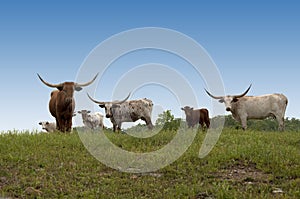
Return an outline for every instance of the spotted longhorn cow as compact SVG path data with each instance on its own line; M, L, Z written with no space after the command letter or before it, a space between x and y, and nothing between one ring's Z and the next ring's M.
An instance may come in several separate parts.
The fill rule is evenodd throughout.
M224 103L227 111L231 112L233 117L236 121L240 122L244 131L247 127L247 119L264 119L268 117L272 117L277 119L278 125L278 129L282 131L284 130L284 117L288 101L287 97L282 94L270 94L258 96L245 96L251 88L251 84L248 89L243 93L239 95L215 96L211 94L205 89L206 93L211 97L215 99L219 100L220 103Z
M106 118L110 118L111 121L113 125L113 129L114 133L117 130L121 130L121 126L123 122L134 122L140 119L146 122L146 124L150 130L153 128L153 123L152 125L151 117L153 105L152 101L149 99L145 98L137 100L133 100L125 101L129 98L130 94L123 100L121 101L104 102L95 100L88 94L88 97L95 103L99 104L100 107L105 109Z
M98 73L91 81L82 84L73 82L65 82L57 84L51 84L45 81L41 78L39 74L37 74L40 80L47 86L52 88L56 88L59 90L55 90L51 92L51 95L49 103L49 110L51 114L56 120L57 130L59 130L63 132L70 132L72 128L72 118L74 113L75 105L75 101L73 96L74 92L75 91L79 91L83 89L81 88L90 85L95 80L98 75Z

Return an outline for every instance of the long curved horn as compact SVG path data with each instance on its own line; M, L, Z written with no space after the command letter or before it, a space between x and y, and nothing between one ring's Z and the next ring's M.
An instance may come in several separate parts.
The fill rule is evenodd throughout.
M50 87L57 88L57 87L61 87L62 85L62 83L58 84L51 84L43 80L37 72L37 74L38 76L41 81L46 85Z
M215 99L222 99L224 97L220 96L215 96L211 94L205 89L206 93L211 97Z
M98 101L94 99L87 93L88 96L90 100L94 102L95 103L102 105L106 103L107 102L104 102Z
M99 73L97 73L95 77L90 81L86 83L76 83L76 86L81 87L87 86L94 82L97 77Z
M250 89L252 85L251 83L250 85L246 91L242 94L238 95L234 95L235 98L239 98L245 96L248 92Z
M102 103L102 105L107 103L109 102L106 102L98 101L94 99L87 93L88 96L90 100L96 103L101 105ZM131 93L129 93L127 97L121 101L115 101L111 103L113 104L122 104L123 103L130 97Z
M111 103L113 104L122 104L123 103L130 97L131 93L131 91L126 98L121 101L115 101Z

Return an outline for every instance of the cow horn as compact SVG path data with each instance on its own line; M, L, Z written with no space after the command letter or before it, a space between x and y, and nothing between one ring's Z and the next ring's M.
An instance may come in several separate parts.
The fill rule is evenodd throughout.
M98 101L94 99L87 93L88 96L90 100L98 104L102 105L106 103L107 102L104 102Z
M251 83L250 85L246 91L242 94L238 95L235 95L234 98L238 98L242 97L246 95L250 89L252 85Z
M129 93L127 97L121 101L117 101L111 102L114 104L122 104L123 103L130 97L131 93Z
M37 72L37 74L38 76L41 81L46 85L50 87L57 88L57 87L61 87L63 85L61 84L51 84L43 80Z
M77 88L78 87L82 87L87 86L94 82L97 77L99 73L97 73L95 77L90 81L89 82L80 84L81 83L76 83Z
M224 97L220 96L215 96L211 94L205 89L206 93L211 97L215 99L222 99Z

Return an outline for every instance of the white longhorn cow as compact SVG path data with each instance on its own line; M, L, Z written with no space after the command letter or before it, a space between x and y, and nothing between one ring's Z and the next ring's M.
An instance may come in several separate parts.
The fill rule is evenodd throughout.
M102 114L98 112L91 114L91 111L86 110L82 110L77 112L82 115L83 124L87 127L92 129L96 129L98 127L104 128L103 121L103 116Z
M288 101L287 97L282 94L270 94L258 96L245 96L251 88L251 84L249 87L243 94L239 95L215 96L211 94L205 89L206 93L211 97L215 99L219 100L220 103L224 103L227 111L231 112L233 117L236 121L240 122L244 131L247 127L247 119L264 119L268 117L272 117L276 119L279 125L278 127L282 132L284 129L284 117Z

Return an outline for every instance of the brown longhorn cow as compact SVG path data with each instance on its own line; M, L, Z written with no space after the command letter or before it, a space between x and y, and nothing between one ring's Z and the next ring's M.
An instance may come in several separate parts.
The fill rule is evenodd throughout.
M49 103L49 110L52 116L55 117L57 126L57 130L59 130L63 132L68 131L66 132L70 132L72 128L72 117L74 113L75 105L75 101L73 97L74 91L79 91L83 88L82 87L90 85L95 80L98 75L98 74L90 81L86 83L81 84L73 82L66 82L58 84L51 84L45 81L41 78L39 74L37 74L40 80L47 86L58 89L51 92L51 97Z
M204 108L194 110L192 107L186 106L180 109L185 112L186 116L186 121L189 128L194 126L199 123L201 125L202 129L203 131L204 129L204 123L208 129L210 127L210 123L209 114L208 110Z

